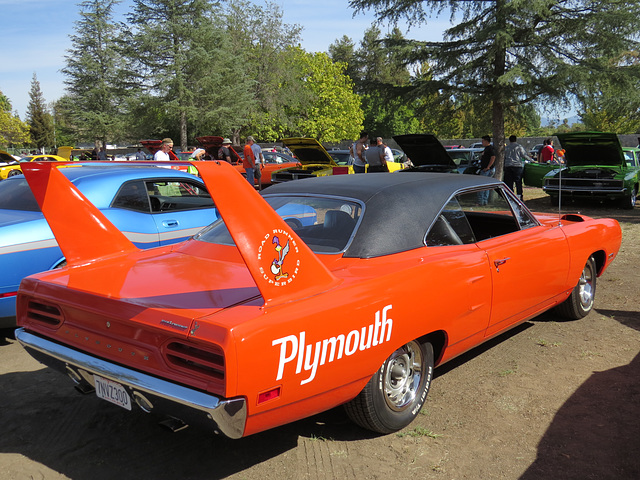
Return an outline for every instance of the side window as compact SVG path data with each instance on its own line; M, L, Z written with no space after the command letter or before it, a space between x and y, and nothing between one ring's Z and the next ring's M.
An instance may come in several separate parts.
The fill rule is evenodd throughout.
M460 194L456 197L472 230L475 238L478 242L495 237L518 231L521 229L520 223L512 211L511 204L507 196L500 187L467 193ZM522 212L526 213L523 209Z
M146 181L146 191L148 194L152 212L156 212L184 210L213 207L213 202L207 190L202 186L196 183L183 180L156 180L156 181Z
M637 166L635 155L635 152L631 151L624 151L625 160L627 165L628 166L632 167Z
M149 213L150 209L148 198L143 181L132 181L122 185L111 205L113 208L120 208L142 212Z
M475 243L475 238L473 232L457 199L454 196L447 204L434 223L429 230L426 239L426 246L442 246L457 245Z
M429 230L425 242L427 246L443 246L468 244L507 234L539 225L537 221L527 210L501 187L460 194L450 200L441 212Z

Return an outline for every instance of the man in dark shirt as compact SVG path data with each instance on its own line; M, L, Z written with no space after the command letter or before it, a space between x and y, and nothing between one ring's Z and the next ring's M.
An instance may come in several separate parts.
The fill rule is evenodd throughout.
M230 139L224 138L222 142L222 146L218 152L218 156L220 160L224 160L231 163L235 160L232 157L231 148L230 148L232 143Z

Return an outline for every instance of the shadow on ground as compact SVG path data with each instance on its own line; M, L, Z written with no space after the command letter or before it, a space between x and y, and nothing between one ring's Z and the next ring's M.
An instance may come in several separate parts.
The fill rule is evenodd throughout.
M584 382L559 410L539 444L537 458L519 480L561 479L565 480L604 479L640 479L640 457L639 453L640 423L640 354L628 365L596 373Z

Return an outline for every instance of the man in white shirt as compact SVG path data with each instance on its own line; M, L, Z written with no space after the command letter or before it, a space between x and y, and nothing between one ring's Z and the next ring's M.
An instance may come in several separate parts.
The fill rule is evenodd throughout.
M168 152L173 148L173 142L171 138L166 138L162 140L160 149L154 154L154 161L170 161L170 157Z
M390 148L383 141L382 137L377 137L377 145L383 150L385 162L388 164L389 163L393 163L394 159L393 154Z

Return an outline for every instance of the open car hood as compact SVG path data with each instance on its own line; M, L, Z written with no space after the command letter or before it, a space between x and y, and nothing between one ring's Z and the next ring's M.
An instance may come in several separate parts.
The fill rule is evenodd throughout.
M282 139L282 143L292 151L302 165L319 165L324 164L334 166L338 166L334 159L330 156L324 147L314 138L287 138Z
M162 144L162 140L141 140L139 143L145 147L153 156L159 150ZM176 154L171 149L169 152L169 156L171 160L179 160Z
M395 136L393 138L411 161L415 167L424 166L445 166L451 169L457 168L456 164L448 154L446 150L436 137L431 134L408 134Z
M11 164L17 164L18 162L13 156L4 151L0 150L0 166L5 166Z
M554 135L559 139L561 146L565 151L565 162L568 167L591 165L614 166L623 166L626 164L623 152L618 138L615 133L590 132L574 132L570 133L558 133Z
M218 158L218 151L222 146L222 142L224 138L220 136L203 136L199 137L196 137L196 140L207 153L210 157L214 159ZM237 152L232 145L229 145L229 147L236 155L238 159L240 157Z

